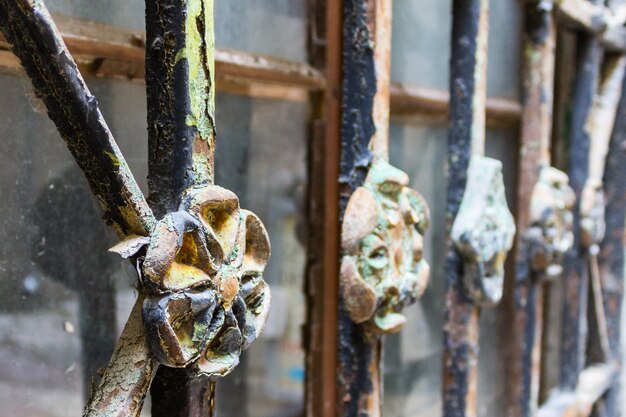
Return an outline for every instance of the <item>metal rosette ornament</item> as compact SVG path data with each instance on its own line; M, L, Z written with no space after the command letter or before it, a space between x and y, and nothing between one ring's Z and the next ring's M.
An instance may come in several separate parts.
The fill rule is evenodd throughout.
M270 255L270 241L265 227L256 215L240 208L237 195L218 186L208 185L189 189L185 194L178 212L168 214L158 222L151 237L143 262L140 267L142 282L148 292L143 305L142 313L152 354L162 365L179 368L189 367L199 376L219 377L229 374L239 362L239 355L261 334L267 319L270 303L270 290L263 278L263 272Z
M345 307L352 321L366 326L368 330L376 334L395 333L404 326L406 319L401 313L404 306L414 303L422 294L427 286L429 275L429 266L423 258L424 234L429 224L429 212L427 204L421 195L408 187L409 180L407 174L383 160L377 160L372 166L364 184L355 191L348 202L342 226L342 248L344 254L341 265L341 289Z
M575 193L569 185L569 179L566 173L552 167L546 166L541 168L539 178L532 192L530 211L530 225L526 233L525 238L529 246L530 265L538 280L550 280L560 275L562 271L561 263L566 252L573 247L574 242L573 223L573 210L575 203Z
M470 299L478 306L492 306L500 302L503 294L504 276L504 265L508 252L512 246L516 230L514 218L507 206L501 161L479 155L473 155L470 161L466 187L460 207L451 231L452 240L463 259L463 286Z

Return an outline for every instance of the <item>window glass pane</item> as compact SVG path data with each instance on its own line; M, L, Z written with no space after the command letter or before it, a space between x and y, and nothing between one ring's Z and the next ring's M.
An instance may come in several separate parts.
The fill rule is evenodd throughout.
M433 417L441 414L442 337L444 288L443 271L445 256L445 180L443 168L446 160L447 132L446 127L433 127L392 124L390 135L390 162L409 174L412 187L420 192L429 203L431 214L431 224L425 236L424 254L431 267L431 279L426 292L416 304L404 310L408 322L402 332L386 338L384 344L384 415L388 417Z
M307 26L307 13L306 0L218 0L214 2L216 42L217 46L241 50L306 62ZM145 27L145 0L47 0L46 4L51 12L99 21L104 23L143 31Z
M393 164L408 173L411 179L411 186L420 192L429 203L431 214L431 224L425 236L425 257L431 265L431 279L428 289L419 301L405 311L408 321L401 333L385 338L384 361L384 415L390 417L431 417L441 415L442 336L445 289L444 268L446 244L445 229L445 201L446 197L444 169L447 157L447 128L440 126L422 126L393 124L391 128L390 159ZM505 415L500 401L503 397L500 385L503 377L499 374L503 358L496 351L501 344L498 336L503 331L497 318L503 315L497 310L484 310L481 322L481 353L479 373L479 407L483 416ZM487 155L503 160L509 206L513 208L514 184L516 169L515 153L517 145L514 134L489 130L487 141Z
M145 4L144 0L46 0L45 3L52 14L57 13L84 19L95 20L106 24L140 30L144 31L145 25Z
M523 11L521 2L514 0L490 0L490 24L488 67L488 97L503 97L513 99L518 98L521 84L521 40Z
M303 411L304 353L301 344L301 327L305 318L305 301L302 293L306 254L301 233L304 226L304 201L306 186L306 131L308 112L308 103L244 98L230 95L221 95L218 100L218 119L219 127L216 160L217 183L235 191L240 195L242 207L250 209L260 216L267 228L272 242L272 256L264 275L272 290L272 306L264 333L242 357L242 361L233 375L218 383L218 414L227 417L285 416L300 415Z
M0 205L0 379L0 398L3 416L58 416L81 415L84 396L89 394L92 377L99 367L106 365L135 298L133 270L123 261L106 250L116 242L115 236L103 224L86 182L26 81L15 77L0 77L0 88L5 99L0 108L0 192L4 197ZM143 86L124 83L93 81L90 87L98 95L103 110L138 179L145 187L145 133L145 95Z
M392 81L413 84L432 88L447 89L449 84L450 39L452 27L451 0L425 0L421 1L405 0L394 0L393 7L392 60L391 71Z
M218 46L242 50L285 58L298 61L306 61L308 29L306 0L216 0L215 5L215 18L216 41Z
M452 0L426 0L418 2L410 0L395 0L393 6L392 63L392 81L445 90L449 89L449 67L452 24ZM520 61L521 7L517 0L490 0L490 24L488 70L488 96L514 98L518 97Z
M479 374L477 400L479 417L506 416L506 380L504 363L506 363L505 350L506 342L505 337L510 330L509 309L505 303L501 303L498 307L481 309L480 332ZM508 205L511 212L515 213L518 141L517 143L517 132L508 130L489 130L486 151L486 155L500 160L503 164L504 179ZM505 279L507 283L512 282L513 276L514 257L512 251L507 258Z

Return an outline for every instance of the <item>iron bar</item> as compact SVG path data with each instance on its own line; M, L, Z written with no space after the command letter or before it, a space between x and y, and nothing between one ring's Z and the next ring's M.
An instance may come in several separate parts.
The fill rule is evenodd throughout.
M586 257L581 242L580 217L580 198L589 174L590 133L587 128L587 121L592 108L597 88L601 54L599 41L585 33L578 36L576 74L572 96L572 112L569 142L569 171L570 183L575 193L577 202L574 211L574 246L566 255L563 275L564 279L563 340L561 351L560 382L561 390L574 390L578 381L578 376L585 366L585 345L587 330L588 273L585 261Z
M101 114L95 98L91 95L82 78L43 2L24 0L14 1L0 1L0 27L33 83L36 93L43 101L51 118L86 177L92 190L103 208L105 221L122 237L133 235L149 235L155 220ZM133 310L98 389L93 393L85 409L85 416L137 416L156 367L148 352L145 330L140 316L141 296Z
M341 68L342 74L341 127L341 157L339 178L340 186L340 223L350 195L364 182L372 157L369 147L369 143L374 134L375 128L372 116L373 104L376 88L374 53L372 45L372 35L367 25L367 17L366 2L362 0L348 0L343 3L342 18L342 58ZM339 353L338 398L341 416L358 415L360 397L371 391L369 365L373 353L371 344L366 342L363 330L350 319L343 305L343 300L340 300L339 317Z
M622 355L620 350L621 324L621 315L624 291L624 220L626 216L626 83L622 83L621 96L607 157L606 166L603 179L605 194L607 200L606 215L607 234L601 246L599 256L599 263L602 291L607 320L608 339L610 348L611 356L614 360L621 361ZM611 416L620 415L621 409L620 405L621 397L619 380L616 379L605 396L600 401L600 416Z
M214 183L215 119L215 45L213 23L213 0L160 0L146 2L146 79L148 111L149 167L148 182L150 191L149 202L158 218L179 209L183 192L191 186ZM190 370L160 366L151 387L153 416L211 416L214 411L214 383L207 378L196 378Z
M553 102L556 32L556 25L554 13L550 4L532 1L526 3L525 12L524 54L524 105L520 143L520 163L518 171L517 209L516 214L519 233L517 237L515 279L510 307L514 318L508 363L507 378L509 382L509 416L530 417L535 415L538 404L538 394L539 388L544 295L542 285L535 280L532 275L529 244L526 238L531 220L531 200L534 189L539 179L540 169L551 164L550 156Z
M143 297L140 293L118 342L115 350L98 388L94 391L85 408L83 417L136 417L140 415L144 400L157 369L157 365L152 358L146 339L146 332L141 315Z
M185 2L178 0L146 1L146 80L148 103L149 165L148 181L150 189L149 201L158 219L168 212L176 211L179 207L182 194L190 185L212 183L214 179L215 101L213 2L209 0L196 0Z
M603 194L603 181L611 135L614 129L626 66L626 57L617 55L605 57L603 76L590 115L588 126L592 140L589 155L589 176L587 184L596 184L600 186ZM588 256L588 264L591 290L589 299L591 307L588 314L589 338L587 342L586 363L591 364L601 363L612 360L608 339L606 318L601 279L599 271L597 254L600 249L596 246L602 242L598 239ZM605 234L605 197L602 195L601 212L602 238Z
M591 366L583 370L580 375L575 388L573 391L554 391L543 405L539 409L537 413L537 417L587 417L591 415L593 407L614 383L618 376L619 366L615 363Z
M479 309L466 296L462 287L463 261L451 238L452 226L459 211L465 190L471 155L484 152L486 86L488 19L488 0L454 0L453 5L453 15L450 86L450 105L451 127L448 146L446 225L448 239L445 269L446 291L446 305L444 331L443 417L472 417L476 415L477 368L479 335Z

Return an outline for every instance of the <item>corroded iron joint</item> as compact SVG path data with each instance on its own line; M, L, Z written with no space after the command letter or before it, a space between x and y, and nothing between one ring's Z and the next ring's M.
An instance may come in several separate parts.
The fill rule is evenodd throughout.
M564 255L574 244L573 221L573 209L575 202L575 194L570 186L567 174L554 168L546 166L541 169L539 179L532 192L530 212L530 224L524 236L528 246L530 266L538 279L550 279L560 275L562 271L561 263Z
M142 314L152 354L161 364L172 367L191 367L196 374L213 377L228 375L238 363L241 351L245 349L259 336L266 322L270 303L270 291L262 275L270 255L270 243L266 230L259 218L251 212L240 209L238 199L235 194L218 186L206 185L191 188L185 193L179 211L165 215L156 225L149 239L135 237L127 243L133 250L117 251L131 257L145 246L145 257L139 260L140 281L147 292L143 305Z
M502 165L500 161L474 154L470 162L466 187L459 211L452 227L452 238L463 259L463 286L471 300L482 306L496 305L502 297L504 276L504 264L507 253L511 248L516 229L514 219L507 205L502 170Z
M590 177L585 184L581 196L580 210L581 218L580 222L581 232L581 245L593 255L599 253L599 246L603 239L606 231L605 216L605 200L602 181Z
M408 175L383 160L377 160L373 164L363 186L359 187L351 197L347 206L342 227L342 248L344 253L341 266L341 290L346 309L354 322L365 325L369 331L380 334L398 332L407 320L401 313L404 306L413 303L424 291L428 282L429 266L423 258L423 236L429 224L429 213L427 204L421 195L408 187Z

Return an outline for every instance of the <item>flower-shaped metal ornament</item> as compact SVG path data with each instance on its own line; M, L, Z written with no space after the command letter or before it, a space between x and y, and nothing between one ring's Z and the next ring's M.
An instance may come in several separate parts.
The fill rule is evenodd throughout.
M408 187L408 175L382 160L378 160L372 166L364 184L355 191L348 202L342 226L342 248L344 253L341 266L341 288L346 310L355 323L364 324L373 333L391 333L399 331L407 320L401 313L405 305L413 303L424 291L428 282L429 266L423 258L423 236L429 224L429 213L427 204L421 195Z
M531 267L537 276L542 279L551 279L561 274L562 270L561 262L565 253L572 248L574 242L573 223L573 209L575 202L575 193L569 185L569 179L566 173L552 167L546 166L541 168L540 175L532 193L530 211L530 225L525 236L529 246Z
M188 189L178 212L168 214L158 222L151 236L140 270L142 284L149 290L143 304L143 318L148 334L148 341L153 355L161 364L172 367L191 367L197 374L214 377L227 375L238 364L241 351L249 346L261 333L266 321L270 304L270 290L262 275L270 254L270 242L264 226L256 215L239 207L239 201L235 194L218 186L207 185Z
M606 233L605 212L605 200L602 181L594 178L589 178L585 184L581 196L580 209L581 219L580 221L582 246L588 250L593 256L599 252L599 246L603 239Z
M504 264L507 253L512 247L516 229L514 219L507 205L502 170L502 162L475 154L470 161L466 187L459 211L452 227L452 238L464 261L463 285L468 295L477 305L488 306L497 304L501 299L503 291L504 273Z

